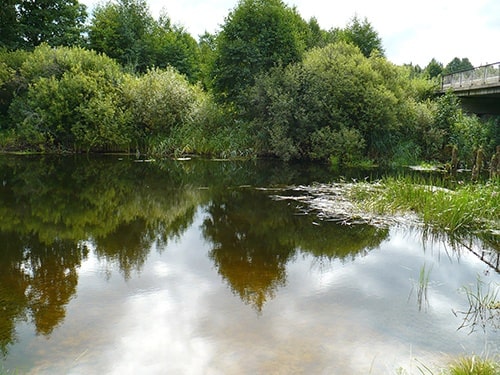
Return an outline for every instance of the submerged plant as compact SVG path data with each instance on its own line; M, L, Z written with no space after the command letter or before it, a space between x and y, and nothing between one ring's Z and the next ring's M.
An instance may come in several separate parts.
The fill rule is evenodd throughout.
M495 329L500 329L500 302L499 295L500 289L498 285L492 286L492 284L485 285L485 284L478 275L475 287L464 286L463 289L467 297L469 307L467 311L457 313L464 316L463 322L458 329L469 327L471 333L475 331L476 327L480 326L484 331L488 325Z
M432 266L430 269L426 268L426 264L424 263L420 270L419 275L419 279L415 282L417 291L417 303L419 311L421 311L423 304L428 305L428 289L430 273L432 269ZM413 287L409 297L410 298L413 291Z

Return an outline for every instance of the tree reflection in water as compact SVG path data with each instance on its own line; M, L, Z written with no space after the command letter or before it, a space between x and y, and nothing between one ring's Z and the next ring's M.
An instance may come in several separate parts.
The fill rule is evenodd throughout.
M0 160L0 295L0 348L4 353L15 338L15 326L18 321L30 320L39 334L48 335L64 320L66 306L76 292L78 281L78 269L87 256L86 244L90 243L99 260L116 263L125 279L130 278L133 272L141 270L153 248L161 249L174 237L180 236L191 224L199 206L204 206L207 217L202 227L205 238L213 245L209 255L219 273L241 300L261 312L264 306L286 282L286 266L299 252L330 259L347 259L364 253L378 244L387 236L387 231L365 226L348 228L329 223L313 226L311 217L300 216L285 202L272 201L266 192L240 185L266 187L315 180L318 170L263 163L221 163L202 161L186 163L135 163L131 160L118 161L116 157L107 158L63 157L25 157L3 156Z
M77 269L85 258L87 253L86 248L70 241L64 240L56 240L51 244L42 243L35 235L20 236L13 233L0 232L0 241L2 248L0 267L0 305L2 309L2 319L0 319L0 348L5 354L7 346L15 339L15 325L18 320L30 319L35 327L38 334L49 335L57 325L63 321L65 316L65 306L74 294L78 283Z
M15 328L18 321L27 320L32 322L38 334L49 335L65 318L66 305L75 294L78 282L78 269L87 255L86 243L93 242L97 254L101 259L117 263L125 278L130 277L131 272L141 268L154 244L158 245L165 244L170 237L179 235L190 225L202 195L198 189L178 189L179 181L160 169L148 166L138 166L126 161L121 163L109 158L90 160L82 158L37 158L1 157L0 162L0 349L6 355L8 346L15 341ZM172 174L180 175L177 170Z
M265 303L274 297L277 288L286 284L286 264L298 253L309 253L317 257L345 260L350 257L354 258L359 254L363 255L376 246L388 236L388 230L376 228L368 225L350 227L324 222L320 225L313 223L314 218L308 216L294 215L294 210L284 201L273 201L262 191L247 189L230 189L213 196L207 208L208 215L203 224L203 232L206 239L212 243L212 249L209 254L221 276L226 280L233 291L245 303L251 305L257 312L261 313Z

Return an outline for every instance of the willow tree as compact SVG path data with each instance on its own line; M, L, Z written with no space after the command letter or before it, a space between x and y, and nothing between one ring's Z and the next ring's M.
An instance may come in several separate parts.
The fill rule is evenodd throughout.
M413 96L417 96L409 81L407 69L394 66L383 57L374 55L367 59L356 46L342 41L309 51L305 54L302 62L272 69L269 73L260 75L247 98L246 114L257 135L256 145L261 153L269 153L284 159L327 159L334 155L341 163L354 164L365 158L378 161L390 159L402 128L407 125L420 109Z

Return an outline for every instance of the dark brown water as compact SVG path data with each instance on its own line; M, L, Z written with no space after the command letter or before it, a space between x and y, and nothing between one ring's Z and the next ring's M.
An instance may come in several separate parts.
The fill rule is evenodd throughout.
M443 236L427 236L418 228L345 225L319 220L315 215L303 215L294 202L270 199L278 190L282 195L288 186L338 180L326 167L259 162L172 161L149 163L116 156L96 158L75 157L55 158L1 156L0 167L0 373L35 374L253 374L281 373L370 374L419 373L418 367L439 367L452 357L463 354L499 354L500 336L494 325L498 320L478 322L472 334L469 327L460 329L469 303L462 287L476 287L478 277L485 286L498 287L500 273L471 252L494 251L485 243L475 239L462 245ZM363 178L363 171L345 177Z

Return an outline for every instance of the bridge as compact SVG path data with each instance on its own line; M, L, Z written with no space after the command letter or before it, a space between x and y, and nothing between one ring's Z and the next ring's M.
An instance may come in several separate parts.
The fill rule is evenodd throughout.
M481 115L500 115L500 62L495 63L482 66L472 69L445 75L442 77L441 88L441 92L444 93L451 90L456 95L461 98L462 105L465 111Z

